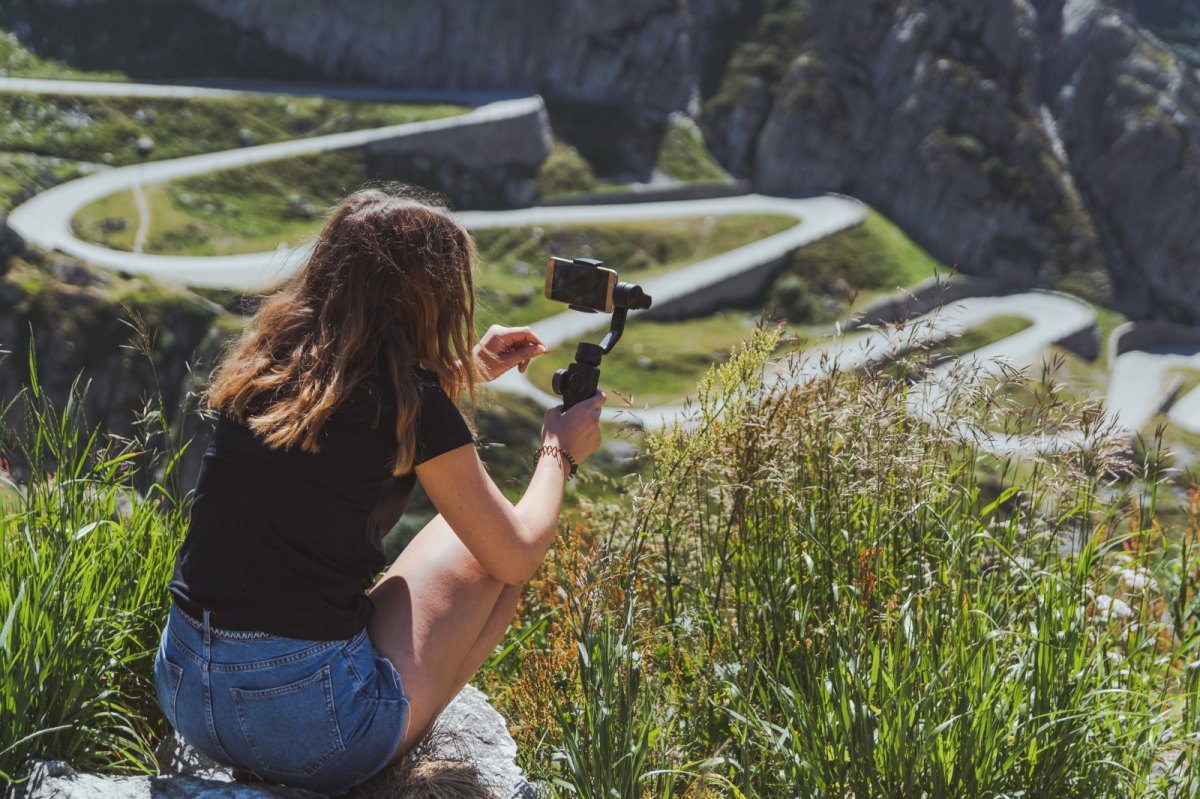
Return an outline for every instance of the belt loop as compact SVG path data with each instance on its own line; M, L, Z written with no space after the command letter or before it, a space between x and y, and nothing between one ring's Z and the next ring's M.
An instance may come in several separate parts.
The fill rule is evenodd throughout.
M211 645L211 623L210 621L211 611L204 607L203 612L203 639L205 647L204 657L207 661L210 656L209 648Z

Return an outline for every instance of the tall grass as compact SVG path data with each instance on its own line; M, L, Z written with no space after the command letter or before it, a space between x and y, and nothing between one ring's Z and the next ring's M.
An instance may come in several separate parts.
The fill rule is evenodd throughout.
M543 574L528 593L516 633L483 679L513 723L524 765L556 795L611 799L652 796L819 797L1200 797L1200 667L1195 648L1200 619L1200 493L1187 499L1184 530L1163 530L1156 511L1167 477L1154 457L1137 466L1101 431L1071 452L1035 458L993 483L996 466L948 426L930 429L907 411L908 382L884 373L837 374L771 396L761 376L778 334L764 331L702 383L692 422L648 437L655 471L620 503L585 503L584 523L568 527ZM137 440L105 438L80 416L82 385L60 413L35 382L8 410L18 423L4 444L7 474L0 489L0 670L0 777L11 780L27 756L64 758L79 768L153 772L153 744L166 730L153 698L151 662L166 603L171 557L184 527L170 454L157 463L146 455L167 436L161 415L151 411ZM995 392L962 390L945 414L951 423L986 418ZM1079 429L1094 424L1085 408Z
M1015 472L1017 483L998 494L980 479L982 453L944 429L928 429L906 411L907 382L882 374L837 374L769 398L760 375L776 334L763 333L732 361L709 374L695 408L694 424L650 437L655 474L628 507L592 507L585 532L560 555L525 612L551 615L543 636L529 635L519 668L525 686L555 686L553 729L517 729L530 765L570 796L735 795L750 797L1133 797L1197 795L1200 773L1192 762L1199 734L1196 670L1184 668L1195 656L1194 590L1196 529L1177 532L1194 545L1190 554L1155 524L1159 474L1131 474L1132 465L1103 429L1071 453L1039 457ZM963 391L950 414L976 419L989 394ZM512 701L519 713L538 699Z
M75 768L151 773L157 770L152 747L167 730L152 685L152 663L168 602L166 587L184 524L172 475L180 451L163 449L164 421L157 410L144 413L138 437L121 441L89 425L82 414L84 386L77 381L64 408L57 408L36 380L36 365L31 363L32 385L5 407L6 433L0 477L0 726L0 779L12 781L27 758L68 760ZM151 451L169 453L152 460Z

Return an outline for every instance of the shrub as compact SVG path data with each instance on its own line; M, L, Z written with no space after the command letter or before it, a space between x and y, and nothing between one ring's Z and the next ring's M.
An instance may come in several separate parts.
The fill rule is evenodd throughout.
M564 142L556 139L548 157L539 170L536 181L539 198L546 199L593 191L597 185L596 175L590 164L581 156L577 150Z

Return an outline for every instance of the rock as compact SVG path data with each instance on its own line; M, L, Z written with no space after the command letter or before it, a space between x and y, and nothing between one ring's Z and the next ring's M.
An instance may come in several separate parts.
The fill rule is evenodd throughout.
M1157 315L1187 321L1200 318L1200 283L1193 272L1200 255L1200 230L1190 223L1200 209L1200 89L1196 74L1142 26L1196 25L1200 19L1195 0L929 0L881 5L874 0L824 0L779 4L708 0L673 0L516 3L361 0L349 16L336 4L270 0L191 0L191 2L334 78L426 89L539 92L554 110L557 133L590 158L612 157L603 173L648 174L669 115L681 110L697 118L721 165L762 192L784 194L838 191L861 197L894 220L937 258L968 273L1074 291L1137 316ZM443 148L428 139L415 148L375 146L373 166L400 179L436 186L460 206L516 206L528 202L544 136L514 128L493 142L488 132Z
M834 190L855 194L878 208L944 261L957 264L964 272L997 276L1019 284L1058 285L1070 275L1085 276L1100 300L1110 297L1100 237L1091 223L1069 173L1051 156L1054 140L1043 124L1037 99L1039 86L1036 18L1011 0L893 6L884 14L867 0L818 0L793 13L795 27L810 34L778 54L780 78L740 97L733 91L740 76L732 70L702 119L721 159L746 166L758 190L772 195Z
M416 184L445 194L453 205L459 208L499 208L522 207L533 204L537 195L535 181L538 171L550 152L551 136L548 118L543 107L538 113L514 117L486 126L464 126L372 143L366 146L368 174Z
M644 369L649 370L653 370L657 368L656 362L650 357L645 355L639 355L636 360L638 367Z
M157 753L161 769L160 776L114 777L95 774L78 774L62 761L34 761L26 765L17 782L11 785L4 799L200 799L312 799L323 795L311 791L254 781L251 775L240 773L205 758L177 737L164 740ZM469 685L444 709L420 754L422 761L468 762L495 799L536 799L538 792L516 763L516 744L508 733L505 721L489 704L485 695ZM373 797L371 780L346 796ZM387 774L376 779L386 783Z
M255 142L255 138L253 132L246 128L239 129L238 138L239 146L246 147L253 145ZM289 108L294 109L294 105L289 105Z
M536 788L526 780L524 772L516 763L517 747L509 732L504 718L489 705L486 695L468 684L443 712L436 723L433 737L438 746L431 755L434 759L466 760L474 764L485 782L491 786L498 799L512 797L536 797Z
M10 265L10 257L24 249L24 240L7 225L6 214L0 214L0 277L7 273Z
M0 348L14 354L0 361L0 396L15 397L28 382L30 348L35 351L39 383L58 409L64 407L76 377L83 372L90 383L83 405L88 421L118 435L133 435L139 427L136 418L147 397L162 395L164 411L176 421L196 387L197 376L207 373L219 347L213 326L223 309L185 289L93 269L64 255L25 251L19 266L0 278ZM127 306L144 320L153 339L154 363L131 352L135 339Z
M364 0L350 18L328 4L296 4L286 0L192 0L197 4L334 75L359 76L403 86L538 91L575 131L558 132L584 152L590 139L618 152L613 170L646 171L670 112L698 113L706 139L724 166L765 193L848 192L882 210L942 261L971 273L1076 291L1139 316L1153 313L1184 320L1200 317L1200 286L1192 268L1200 256L1200 230L1190 223L1200 209L1200 87L1193 72L1139 26L1196 24L1200 11L1191 0L1133 0L1119 4L1085 0L937 0L881 6L873 0L815 0L778 7L719 0L526 4L529 14L479 0L467 0L442 13L432 0L416 0L397 12L388 0ZM448 171L434 162L422 174Z
M138 155L143 157L149 155L153 150L155 146L155 141L149 136L138 137L136 144Z
M234 782L227 774L211 778L166 776L152 777L111 777L95 774L78 774L56 761L40 762L34 761L8 790L5 799L185 799L202 796L206 799L265 799L269 797L292 799L311 799L319 795L305 790Z
M243 30L260 32L266 43L331 75L351 75L384 84L405 87L498 90L527 89L551 97L657 108L664 114L687 105L688 89L678 78L691 71L693 52L687 37L691 15L682 13L676 0L644 0L634 4L619 0L596 0L510 5L481 0L463 0L447 7L434 0L417 0L400 4L387 0L359 0L352 15L345 15L333 4L295 3L290 0L192 0L194 4L234 23Z
M1181 62L1158 41L1147 36L1127 17L1099 4L1070 0L1064 4L1063 38L1050 63L1050 102L1074 176L1094 220L1106 235L1111 268L1132 315L1153 315L1193 323L1200 319L1200 284L1195 277L1195 264L1200 258L1200 234L1190 222L1200 211L1200 88L1195 71Z

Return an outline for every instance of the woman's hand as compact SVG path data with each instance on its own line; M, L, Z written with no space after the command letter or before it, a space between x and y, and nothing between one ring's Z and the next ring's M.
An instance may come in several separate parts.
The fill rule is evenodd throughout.
M577 463L581 463L598 449L601 440L600 427L601 410L606 399L606 393L600 390L596 395L575 405L564 413L561 405L554 407L545 412L541 438L543 444L557 445L565 449Z
M515 366L524 374L531 359L545 353L549 350L529 327L514 328L492 325L476 345L474 355L480 379L486 382L495 379Z

